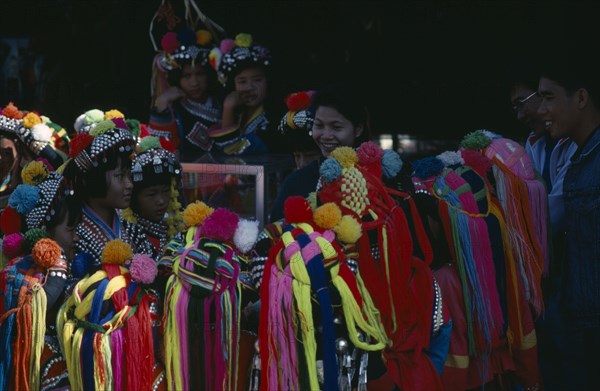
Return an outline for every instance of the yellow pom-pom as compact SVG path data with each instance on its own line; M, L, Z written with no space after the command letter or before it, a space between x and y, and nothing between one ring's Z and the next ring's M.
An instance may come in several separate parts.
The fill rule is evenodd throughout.
M337 235L338 240L347 243L354 243L358 241L362 234L362 230L361 226L355 218L349 215L344 215L339 222L333 229L333 230Z
M126 261L133 257L133 253L130 245L118 239L114 239L116 240L109 241L105 246L102 252L102 263L124 265Z
M36 114L32 112L29 112L23 119L23 123L22 121L23 126L30 129L34 127L35 125L40 124L42 123L42 119Z
M124 209L122 214L124 219L129 222L132 223L137 223L137 219L132 209L130 208Z
M22 180L24 184L33 185L37 185L43 181L47 177L49 173L47 167L43 162L37 161L31 161L24 166L21 173Z
M202 29L197 31L196 32L196 43L199 45L203 46L209 44L212 40L212 34L207 30Z
M183 213L183 219L186 226L189 227L195 226L201 224L204 220L207 217L215 210L210 207L203 202L199 201L195 201L197 202L188 205L185 209Z
M253 39L252 35L244 33L240 33L236 35L235 40L235 44L239 47L249 47L253 44Z
M119 111L120 110L113 109L108 111L104 114L104 120L111 120L115 118L125 118L124 114Z
M314 212L313 217L316 224L321 227L325 229L330 229L336 226L340 222L342 215L340 208L333 202L330 202L318 207Z
M330 155L335 158L340 164L344 168L349 168L354 166L358 159L356 152L350 147L337 147Z

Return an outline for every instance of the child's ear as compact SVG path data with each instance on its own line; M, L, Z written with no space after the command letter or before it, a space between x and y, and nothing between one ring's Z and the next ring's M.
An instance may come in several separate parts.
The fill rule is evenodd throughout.
M355 127L355 138L357 138L361 136L364 130L364 125L362 124L360 124Z

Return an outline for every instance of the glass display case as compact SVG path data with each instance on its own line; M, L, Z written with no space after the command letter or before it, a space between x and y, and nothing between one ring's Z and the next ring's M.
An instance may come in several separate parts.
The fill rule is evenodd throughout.
M189 203L200 200L212 207L225 207L245 218L254 218L259 221L261 230L269 220L269 211L285 176L295 169L295 162L292 155L269 154L244 156L216 156L208 154L193 162L182 163L183 172L182 186L184 202Z

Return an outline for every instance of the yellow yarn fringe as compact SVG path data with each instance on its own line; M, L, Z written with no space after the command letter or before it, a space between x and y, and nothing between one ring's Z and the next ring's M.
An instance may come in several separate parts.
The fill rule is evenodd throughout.
M44 290L41 285L36 283L33 287L33 294L31 307L32 309L32 341L29 366L29 385L31 390L38 390L40 387L40 362L43 349L46 326L47 298Z

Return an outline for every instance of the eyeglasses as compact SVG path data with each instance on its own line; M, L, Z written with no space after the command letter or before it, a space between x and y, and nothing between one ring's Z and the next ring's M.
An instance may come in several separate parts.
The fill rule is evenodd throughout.
M510 107L515 115L523 109L527 101L528 101L533 97L537 95L537 92L533 92L528 96L520 100L519 100L514 104Z

